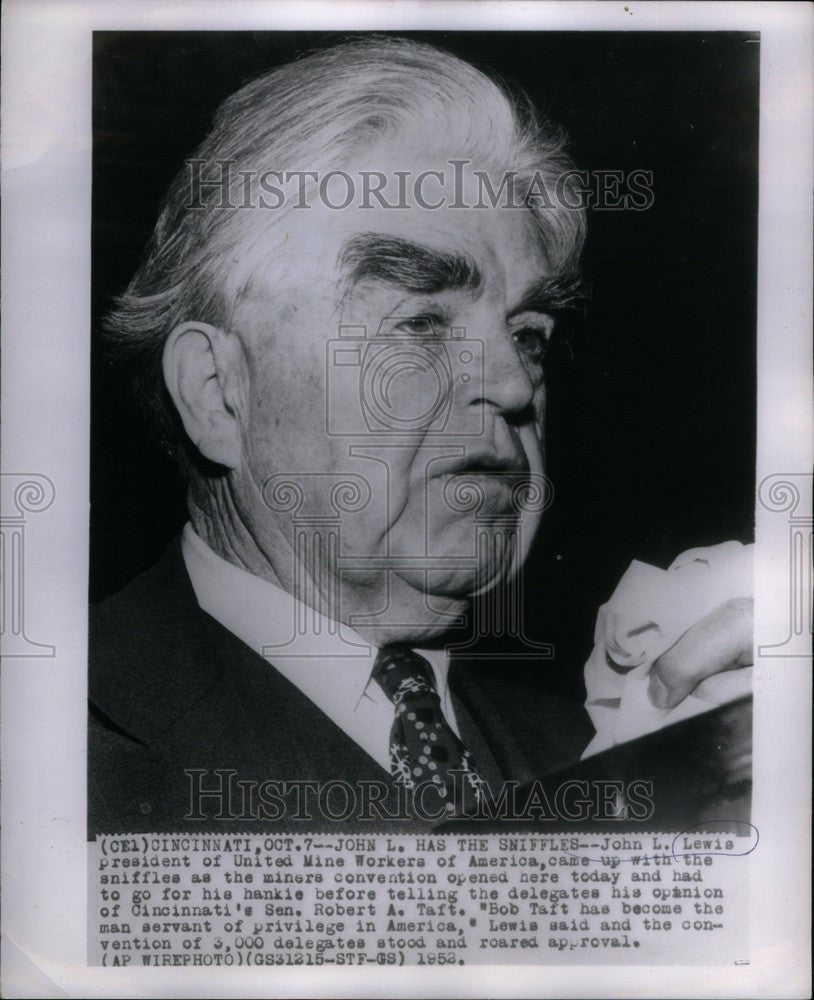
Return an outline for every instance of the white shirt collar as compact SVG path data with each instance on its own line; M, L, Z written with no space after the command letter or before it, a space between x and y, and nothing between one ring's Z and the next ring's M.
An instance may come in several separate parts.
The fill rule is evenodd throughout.
M394 708L371 674L378 650L346 625L333 621L308 607L281 588L230 563L215 553L187 522L182 535L182 554L200 607L262 657L266 659L387 771L389 735ZM457 733L448 684L448 656L442 648L420 651L433 667L444 714Z

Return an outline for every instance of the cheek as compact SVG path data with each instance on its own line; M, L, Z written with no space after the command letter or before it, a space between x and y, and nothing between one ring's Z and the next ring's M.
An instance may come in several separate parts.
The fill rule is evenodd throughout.
M518 429L519 440L528 460L530 469L535 474L542 474L544 470L545 422L546 397L544 387L540 387L535 393L532 405L535 418Z
M542 438L544 427L546 407L546 391L544 383L535 390L532 404L535 416L535 424L537 428L539 436Z
M350 454L350 445L344 441L344 451L339 451L338 456L344 463L344 468L364 479L370 491L370 502L361 513L360 523L372 536L380 538L385 534L398 529L398 525L406 518L410 517L412 510L423 506L420 489L411 482L414 449L407 447L366 447L357 443L355 456Z
M267 441L271 435L279 442L295 437L302 446L316 440L324 433L324 395L323 372L316 347L311 346L307 349L267 349L253 359L250 374L249 406L250 436L258 435Z

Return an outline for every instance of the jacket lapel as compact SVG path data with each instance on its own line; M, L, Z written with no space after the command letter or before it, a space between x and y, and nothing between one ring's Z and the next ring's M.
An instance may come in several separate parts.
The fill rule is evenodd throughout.
M478 738L485 740L505 780L513 780L523 783L547 774L577 760L593 735L593 728L583 706L544 690L545 664L512 664L510 660L499 665L453 660L450 671L450 683L453 693L465 706L472 723L478 730Z

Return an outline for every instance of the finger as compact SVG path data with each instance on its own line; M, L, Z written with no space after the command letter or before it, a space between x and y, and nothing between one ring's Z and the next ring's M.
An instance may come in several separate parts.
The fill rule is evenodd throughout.
M695 624L668 650L657 659L651 668L648 692L651 702L657 707L664 709L675 707L707 677L752 663L753 598L736 598L725 603Z

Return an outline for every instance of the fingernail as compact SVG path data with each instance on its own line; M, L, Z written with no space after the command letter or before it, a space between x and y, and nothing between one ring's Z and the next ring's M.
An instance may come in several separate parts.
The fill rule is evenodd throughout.
M671 694L670 690L656 673L650 676L648 687L648 693L651 703L656 707L660 709L665 709L670 707Z

